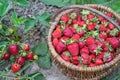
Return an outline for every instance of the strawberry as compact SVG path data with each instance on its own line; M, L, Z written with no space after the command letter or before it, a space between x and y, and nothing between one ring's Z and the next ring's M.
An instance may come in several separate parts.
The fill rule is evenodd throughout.
M96 58L95 63L96 65L100 65L104 63L103 62L102 59Z
M97 45L96 44L92 44L88 46L89 50L92 54L95 54L95 50L97 49Z
M78 65L79 63L79 61L75 60L72 61L73 64Z
M79 43L79 47L80 49L84 47L85 43L81 41Z
M111 23L109 23L108 26L109 29L111 30L115 28L113 24Z
M100 38L105 40L107 38L107 34L105 33L101 33L100 35L99 33L99 38Z
M24 52L25 51L29 51L30 49L30 45L28 44L24 44L23 47Z
M86 22L84 21L78 21L77 24L82 27L82 26L86 24Z
M21 56L16 59L16 63L17 63L23 66L25 63L25 58Z
M95 67L96 65L97 64L91 63L90 62L89 67Z
M70 44L67 46L67 48L68 50L72 56L77 56L79 53L79 47L78 43L74 42Z
M108 51L109 49L109 47L105 45L103 49L104 51Z
M90 37L86 39L86 45L90 45L95 43L95 39L92 37Z
M90 20L95 17L92 13L91 13L87 15L87 19Z
M78 63L77 67L78 65L78 67L82 67L82 64Z
M77 24L78 19L77 21L75 18L72 22L73 24Z
M110 37L108 37L108 39L107 37L105 41L108 43L110 43L110 42L112 38Z
M113 53L107 53L105 54L103 59L105 63L107 63L113 60L114 56L113 57Z
M106 53L102 52L97 56L97 58L102 59L104 58L104 54Z
M82 21L82 17L80 16L79 15L77 21L80 21L78 22Z
M100 25L99 31L102 32L107 30L105 26L104 25Z
M81 56L83 59L89 59L89 55L85 53L82 53Z
M73 32L72 32L71 28L68 27L63 30L63 35L67 36L68 37L72 37L73 36Z
M52 43L54 47L56 47L59 41L57 38L53 38Z
M111 18L112 18L112 14L107 12L106 15Z
M81 50L80 48L80 54L84 53L89 54L89 52L88 47L84 46Z
M74 60L78 61L79 60L79 56L72 56L72 60L73 60L76 61Z
M102 16L98 16L98 19L99 21L103 21L104 19Z
M100 40L96 40L96 45L97 45L101 47L105 46L104 45Z
M73 33L76 33L76 29L74 27L70 27Z
M6 54L5 52L2 58L6 60L9 60L10 58L10 54L6 52Z
M84 36L85 32L83 29L82 31L78 33L80 37Z
M94 24L88 24L87 28L89 31L94 30L95 30L95 28Z
M60 38L61 36L61 32L57 30L54 30L52 34L52 37L55 38Z
M64 36L60 38L61 42L63 39L65 41L71 39L68 37Z
M91 54L89 57L90 60L94 61L96 56L95 54Z
M19 46L16 44L11 44L8 48L9 52L14 56L18 55L19 50Z
M63 42L59 41L56 47L56 50L59 54L66 50L66 46Z
M12 72L14 72L14 73L19 71L21 68L21 66L19 64L15 63L13 64L12 65Z
M74 34L72 38L73 40L78 41L80 37L79 34Z
M65 51L60 55L62 59L68 62L70 62L70 56L71 56L69 52L67 51Z
M82 60L83 64L89 65L90 64L90 60L86 59L84 59Z
M115 37L113 37L110 41L110 43L113 49L114 48L118 48L119 46L119 40Z
M68 22L69 18L67 14L63 14L65 15L62 15L61 20L62 21L66 22L64 23Z
M34 55L31 51L31 53L27 54L26 57L28 60L33 60L34 59ZM23 60L23 62L24 62L24 61Z

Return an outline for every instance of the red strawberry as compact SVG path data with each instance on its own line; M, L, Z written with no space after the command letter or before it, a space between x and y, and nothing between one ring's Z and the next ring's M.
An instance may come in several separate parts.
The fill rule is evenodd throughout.
M107 34L105 33L101 33L103 34L99 34L99 38L104 39L104 41L107 37Z
M21 56L16 59L16 63L17 63L23 66L25 63L25 58Z
M30 45L28 44L24 44L23 47L24 51L29 51L30 49Z
M111 18L112 18L112 14L107 12L106 15Z
M113 49L114 48L118 48L119 46L119 40L115 37L113 37L110 41L110 43Z
M79 53L79 47L78 43L74 43L76 42L69 44L67 47L68 50L72 56L77 56Z
M74 34L72 38L74 40L78 41L80 37L79 34Z
M104 63L103 62L102 59L96 58L95 63L96 65L100 65Z
M104 54L106 53L102 52L97 56L97 58L102 59L104 58Z
M87 47L85 46L80 50L80 54L84 53L89 54L89 51Z
M86 39L86 44L89 45L94 44L95 43L95 39L91 37L90 37Z
M80 63L76 66L81 67L82 67L82 63L81 65Z
M92 54L95 54L95 50L97 49L97 45L96 44L92 44L88 46L89 50Z
M86 59L84 59L82 60L83 64L87 64L86 65L90 64L90 60Z
M82 21L82 17L80 16L79 15L77 21L80 21L78 22Z
M6 60L9 60L10 58L10 54L6 52L6 54L5 52L2 58Z
M105 45L103 49L104 51L108 51L109 50L108 46Z
M82 27L82 26L86 24L86 22L84 21L78 21L77 24Z
M96 45L97 45L101 47L105 46L104 45L100 40L96 40Z
M73 32L72 32L71 28L68 27L63 30L63 34L68 37L72 37L73 36Z
M73 24L77 24L77 20L75 18L72 22Z
M57 31L60 32L61 32L61 26L59 25L57 25L56 28Z
M89 55L85 53L82 53L81 56L83 59L89 59Z
M66 50L66 46L63 42L59 41L56 47L56 50L59 54Z
M65 41L71 39L68 37L64 36L60 38L61 42L63 39Z
M88 24L87 28L89 31L94 30L95 30L95 28L94 24Z
M87 15L88 20L90 20L95 17L92 13L91 13Z
M111 23L109 23L108 26L109 29L111 30L115 28L113 24Z
M12 63L12 72L18 72L21 68L22 67L18 64L14 63L13 65Z
M94 55L96 54L91 54L89 57L90 60L94 61L96 56Z
M82 31L78 33L80 37L84 36L85 32L83 29Z
M112 53L107 57L109 58L106 58L105 62L107 63L113 60L114 57Z
M79 61L75 60L72 61L73 64L78 65L79 63Z
M56 30L54 30L52 34L52 37L55 38L60 38L61 36L61 35L60 31Z
M112 38L108 37L110 38L106 38L106 42L109 43L110 43L110 42Z
M68 22L69 18L67 14L63 14L65 15L62 15L61 20L65 22Z
M34 54L32 53L30 53L26 55L26 58L29 60L33 60L34 58Z
M102 32L107 30L105 26L104 25L100 25L99 31Z
M57 38L53 38L52 43L54 47L56 47L59 41Z
M99 21L103 21L104 19L102 16L98 16L98 19Z
M81 41L79 43L79 47L80 49L84 47L85 43Z
M69 52L68 51L64 51L61 55L62 59L68 62L70 62L70 56L71 56Z
M89 67L95 67L96 65L97 64L91 63L90 62Z
M15 56L18 55L19 50L19 46L16 44L11 44L8 49L11 54Z
M73 60L76 61L74 60L78 61L79 60L79 56L72 56L72 60Z
M76 33L76 29L74 27L70 27L73 33Z

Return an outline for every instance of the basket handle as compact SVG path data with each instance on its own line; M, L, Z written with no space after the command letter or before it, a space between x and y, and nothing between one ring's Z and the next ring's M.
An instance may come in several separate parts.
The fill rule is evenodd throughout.
M55 17L60 13L66 10L71 9L76 9L76 8L80 9L84 9L94 12L103 17L110 22L117 28L119 29L117 30L120 30L120 26L115 22L107 16L101 12L93 8L83 5L75 5L71 6L67 6L62 8L53 15L50 23L53 23L55 21Z

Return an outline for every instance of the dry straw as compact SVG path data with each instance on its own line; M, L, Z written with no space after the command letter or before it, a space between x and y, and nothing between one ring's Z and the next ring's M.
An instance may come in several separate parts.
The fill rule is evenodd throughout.
M53 61L62 72L62 73L75 80L98 80L105 76L118 67L120 60L120 54L118 54L118 55L115 59L110 62L99 66L93 67L79 67L63 60L55 50L52 44L52 37L51 35L52 33L59 21L61 16L64 14L69 13L75 10L86 9L91 11L97 13L97 14L102 16L110 22L116 27L120 30L120 27L112 20L108 17L106 16L102 13L99 11L105 11L111 13L112 13L116 20L120 22L120 16L112 10L109 8L104 6L92 4L88 4L86 5L80 5L68 6L63 8L59 10L54 14L50 23L51 24L48 36L48 41L49 49L50 49Z

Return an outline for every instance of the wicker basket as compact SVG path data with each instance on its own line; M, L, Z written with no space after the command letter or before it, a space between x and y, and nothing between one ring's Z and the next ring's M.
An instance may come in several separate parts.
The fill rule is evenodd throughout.
M112 13L113 15L116 19L116 20L120 21L120 16L117 14L112 10L111 9L100 5L89 4L87 5L77 5L65 7L56 12L53 16L50 25L51 23L51 25L48 36L48 41L49 49L50 49L53 61L62 72L62 73L75 80L98 80L105 76L118 67L120 59L120 54L114 59L110 62L99 66L93 67L79 67L72 64L63 60L58 54L55 50L52 44L52 39L51 35L52 33L59 21L61 16L64 14L68 13L74 10L85 9L87 9L96 13L104 17L105 18L114 25L120 30L120 27L112 20L111 19L100 12L99 11L99 10L103 10L107 12Z

